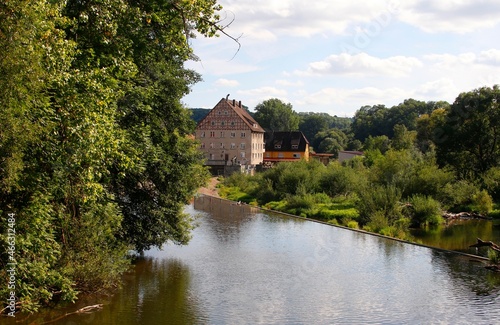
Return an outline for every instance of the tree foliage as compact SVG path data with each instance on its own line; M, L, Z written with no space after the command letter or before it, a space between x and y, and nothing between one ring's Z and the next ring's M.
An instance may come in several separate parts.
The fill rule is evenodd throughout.
M193 55L188 41L195 31L205 36L214 36L218 32L225 33L219 22L218 12L221 8L214 0L192 1L136 1L114 0L32 2L21 0L0 3L0 111L0 201L2 252L7 251L3 248L7 212L16 214L16 257L18 265L16 293L23 309L29 312L56 298L74 301L77 291L89 291L113 286L127 266L126 252L130 249L141 251L153 246L160 247L167 239L180 244L188 242L191 219L182 213L183 206L208 176L201 164L201 157L191 136L194 126L180 100L200 78L197 74L184 68L184 61ZM1 265L6 266L7 256L1 255ZM5 268L1 267L0 276L6 279ZM7 297L2 286L0 294Z
M295 131L299 129L299 125L300 119L290 103L287 104L276 98L271 98L273 99L266 100L256 106L254 118L258 122L260 126L269 131Z
M500 87L496 85L491 88L486 86L469 92L461 93L452 104L438 135L433 139L438 148L440 163L452 165L462 177L479 176L491 168L497 167L500 163Z

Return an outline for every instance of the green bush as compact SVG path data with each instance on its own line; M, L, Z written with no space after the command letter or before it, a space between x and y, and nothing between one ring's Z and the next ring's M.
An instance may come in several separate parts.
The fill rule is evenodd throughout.
M358 204L359 218L360 224L365 225L371 221L374 215L380 213L388 218L389 225L390 224L401 217L401 206L400 202L401 198L401 191L394 186L374 185L360 191Z
M272 210L281 211L285 211L286 206L286 202L284 201L273 201L266 203L264 206L264 208Z
M328 220L327 223L334 225L339 225L339 221L338 223L337 219L330 219L332 220Z
M314 206L315 202L314 200L314 196L310 194L305 194L307 195L291 195L287 196L286 200L287 204L286 205L287 209L310 209Z
M338 219L336 220L352 219L356 219L360 216L359 215L358 211L354 208L342 209L335 209L337 210L328 209L324 208L319 210L316 216L320 219L327 220Z
M389 226L389 221L384 212L385 211L379 210L379 211L375 211L370 217L369 222L362 228L366 230L366 231L378 233L383 229Z
M428 196L418 195L413 195L409 201L409 205L405 208L405 212L411 220L411 225L415 226L428 225L434 225L438 224L442 221L441 216L441 210L440 203L432 198Z
M494 167L490 169L483 175L483 182L485 187L488 192L493 198L494 200L499 201L500 201L500 167Z
M461 181L446 184L440 192L438 193L437 198L441 203L444 209L454 212L467 211L470 204L472 204L472 199L479 191L478 187L470 182L465 180L459 180Z
M473 196L472 203L474 207L474 210L484 215L486 215L490 213L493 209L493 201L491 197L486 190L482 190Z
M350 228L355 229L359 229L359 225L357 221L351 220L347 222L347 227Z

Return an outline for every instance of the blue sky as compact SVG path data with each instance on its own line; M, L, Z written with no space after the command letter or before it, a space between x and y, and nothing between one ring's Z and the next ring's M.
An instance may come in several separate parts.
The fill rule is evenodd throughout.
M267 99L276 98L291 104L296 112L323 112L339 116L353 116L356 110L365 105L384 104L389 107L409 98L426 101L446 100L451 103L462 92L500 83L500 0L364 0L307 1L301 0L220 0L222 17L227 17L222 23L232 23L225 31L236 37L240 36L241 49L237 54L238 44L223 35L217 38L198 37L190 42L200 61L189 61L185 66L200 73L204 81L193 86L191 93L182 99L187 107L213 108L221 98L229 94L231 99L241 100L252 112L256 105Z

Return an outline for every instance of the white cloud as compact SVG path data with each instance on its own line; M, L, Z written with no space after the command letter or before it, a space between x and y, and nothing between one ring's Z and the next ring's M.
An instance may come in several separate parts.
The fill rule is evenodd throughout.
M236 91L241 98L245 98L245 102L243 104L251 108L255 107L256 105L265 100L273 98L277 98L285 102L288 102L287 95L287 91L283 89L276 88L274 87L264 86L262 87Z
M234 20L228 30L238 35L242 33L249 42L268 42L275 41L284 36L303 37L309 38L318 35L337 35L346 33L351 27L368 28L367 23L375 23L383 28L388 23L397 20L407 23L427 32L446 32L463 33L494 26L500 22L500 2L496 0L385 0L357 1L342 0L332 1L314 1L306 2L302 0L220 0L223 7L222 15L227 14L226 24Z
M281 86L292 87L300 87L304 85L304 83L303 82L299 80L293 81L281 79L280 80L276 80L276 84Z
M358 75L356 76L369 75L400 76L413 72L411 71L422 66L422 62L416 58L400 56L395 56L383 59L371 56L365 53L353 55L345 53L338 55L332 55L321 61L310 63L307 71L296 71L295 74L304 76L311 75Z
M447 67L457 67L457 65L467 65L469 69L471 65L476 64L490 65L491 66L500 68L500 49L489 49L478 53L474 53L470 52L458 54L432 54L424 56L424 60L428 61L436 66Z
M222 78L215 81L215 85L217 86L228 87L236 87L240 85L240 83L236 80L230 80Z
M209 53L204 53L201 61L193 62L195 61L189 61L186 63L186 67L197 71L202 74L211 74L215 76L231 75L243 73L253 72L261 69L258 65L249 64L239 61L235 60L231 60L231 53L222 51L217 55L212 55ZM221 59L220 57L227 54L227 60Z
M251 1L237 0L220 0L222 5L228 16L226 20L228 24L234 17L235 20L230 28L238 34L241 33L250 40L273 41L283 36L311 37L320 34L340 34L345 32L348 27L357 22L367 22L382 14L389 12L394 9L393 5L385 0L357 1L312 1L306 2L302 0L255 0Z
M238 91L239 94L251 96L266 96L270 98L278 96L286 96L287 94L286 90L280 89L273 87L262 87L258 88Z
M482 51L479 55L477 59L478 62L481 63L489 65L500 66L500 50L496 49L491 49L486 51Z
M300 104L303 105L325 105L325 103L330 105L334 111L337 107L347 108L351 110L349 113L351 114L358 108L365 105L369 105L382 104L389 105L392 103L398 103L406 98L409 98L410 93L404 89L395 87L385 89L373 87L353 88L355 89L343 88L324 88L317 92L312 93L304 97Z
M415 26L427 32L433 33L438 32L445 32L464 33L495 26L500 22L500 2L497 0L443 0L436 1L432 0L406 0L401 2L400 11L398 17L400 20Z
M476 54L469 52L468 53L454 54L430 54L424 56L424 60L427 60L431 64L438 67L455 67L458 65L469 65L475 63L476 59Z
M424 98L428 99L430 98L439 99L448 99L453 98L458 95L459 91L455 83L452 79L448 78L443 78L431 81L423 83L420 87L416 90L415 95L420 98Z

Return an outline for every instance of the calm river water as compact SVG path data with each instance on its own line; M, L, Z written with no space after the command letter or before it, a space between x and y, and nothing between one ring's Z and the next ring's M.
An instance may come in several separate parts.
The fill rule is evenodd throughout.
M166 245L162 251L150 250L137 264L134 272L127 275L123 289L105 300L103 310L89 315L72 315L50 324L290 324L500 324L500 276L484 269L484 265L467 257L403 243L304 220L264 213L248 206L243 206L209 197L199 197L186 211L198 217L199 226L195 229L190 244L185 247ZM83 306L103 302L103 297L89 298L78 303Z

